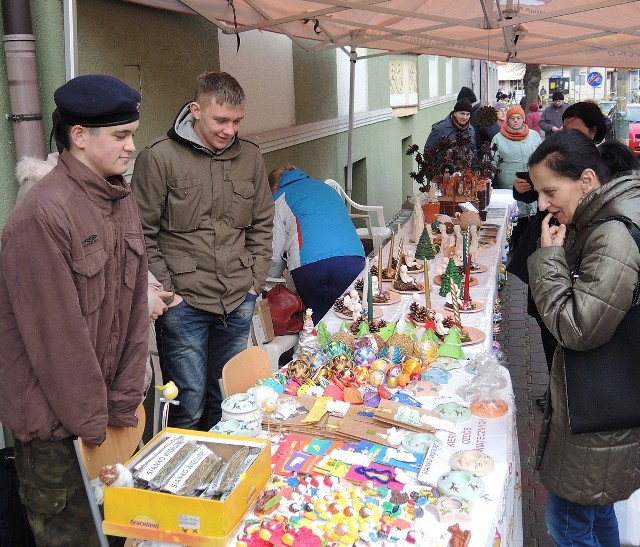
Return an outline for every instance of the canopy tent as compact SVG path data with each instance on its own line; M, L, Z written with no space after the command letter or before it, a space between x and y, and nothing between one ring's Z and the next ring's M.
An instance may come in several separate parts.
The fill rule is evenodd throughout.
M483 60L575 66L600 66L623 68L640 68L640 0L336 0L127 0L141 4L204 16L226 33L240 33L250 30L261 29L284 33L299 44L299 39L310 39L318 43L304 49L313 51L339 47L359 47L401 53L427 54Z
M252 30L264 30L283 33L307 52L342 48L351 58L346 192L351 196L352 180L352 152L355 61L391 52L435 55L492 61L577 66L603 66L613 68L640 68L640 0L295 0L125 0L153 7L203 16L227 34L238 34ZM364 57L358 57L356 47L379 50L384 53L369 53Z

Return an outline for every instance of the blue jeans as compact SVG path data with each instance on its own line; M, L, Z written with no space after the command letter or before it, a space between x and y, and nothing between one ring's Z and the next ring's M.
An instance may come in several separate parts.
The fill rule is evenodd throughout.
M301 298L305 307L313 309L313 320L316 325L332 307L336 300L363 270L365 263L365 258L357 256L339 256L317 261L297 268L291 271L297 292Z
M549 492L546 508L546 523L548 530L556 544L561 547L620 547L618 524L613 504L609 504L600 506L582 505L569 501Z
M168 423L172 427L207 431L221 420L221 406L222 398L218 381L221 377L222 370L227 361L247 347L248 334L257 296L248 293L243 303L226 316L197 309L184 302L168 309L156 322L158 349L164 381L173 380L179 389L178 400L181 404L171 406Z

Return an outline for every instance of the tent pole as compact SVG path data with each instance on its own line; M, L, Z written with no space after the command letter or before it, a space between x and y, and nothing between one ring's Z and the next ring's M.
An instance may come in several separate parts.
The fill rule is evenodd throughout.
M349 53L350 59L350 72L349 95L348 131L347 152L347 162L346 193L350 198L352 194L352 180L353 176L352 153L352 146L354 122L354 98L355 76L355 64L357 59L356 48L352 45Z

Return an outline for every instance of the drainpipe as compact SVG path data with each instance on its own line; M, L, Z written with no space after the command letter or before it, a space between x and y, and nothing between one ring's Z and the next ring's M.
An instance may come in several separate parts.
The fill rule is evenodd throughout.
M43 159L47 156L45 151L35 52L35 39L32 30L29 0L2 0L2 13L4 25L4 34L3 39L6 58L11 114L5 114L5 118L12 121L16 156L19 161L23 156L37 157Z

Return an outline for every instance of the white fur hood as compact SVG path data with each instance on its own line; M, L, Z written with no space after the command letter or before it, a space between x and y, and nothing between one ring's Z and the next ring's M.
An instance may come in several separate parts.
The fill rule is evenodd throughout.
M52 153L44 160L38 158L26 157L20 160L16 166L16 175L20 188L17 197L18 202L30 188L53 169L57 163L58 159L58 153Z

